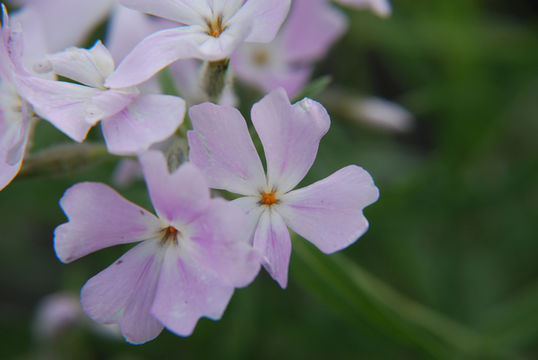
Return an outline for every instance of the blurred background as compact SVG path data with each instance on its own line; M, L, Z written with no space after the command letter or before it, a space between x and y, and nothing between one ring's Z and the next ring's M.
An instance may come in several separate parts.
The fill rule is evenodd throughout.
M181 338L165 331L156 339L142 346L129 345L109 331L98 329L77 310L77 295L85 281L110 264L125 251L125 247L109 248L65 266L56 259L52 246L53 228L66 220L57 202L69 185L86 180L110 183L116 161L106 161L83 172L55 177L18 178L0 194L0 358L5 359L481 359L538 359L538 3L533 0L510 1L494 0L413 1L393 0L393 16L383 20L366 11L344 10L351 21L348 32L317 65L314 79L332 79L326 90L312 93L327 107L332 117L332 127L321 143L318 158L303 184L314 182L349 164L357 164L370 171L380 190L380 200L364 210L371 228L359 241L338 254L327 256L295 236L288 288L284 291L263 271L253 284L236 292L221 321L201 320L191 338ZM341 102L360 96L377 96L401 105L413 115L401 126L372 126ZM33 151L70 141L46 122L38 123ZM129 199L151 210L144 184L139 181L119 191ZM262 96L237 83L243 114Z

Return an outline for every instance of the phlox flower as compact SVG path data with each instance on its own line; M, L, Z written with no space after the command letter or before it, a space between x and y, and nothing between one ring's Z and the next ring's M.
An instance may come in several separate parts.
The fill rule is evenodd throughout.
M266 92L282 87L293 97L302 89L308 80L313 69L313 63L326 55L333 43L342 36L347 26L347 19L344 14L326 0L294 0L287 19L275 39L270 44L254 44L244 43L234 54L231 61L234 71L239 79Z
M101 120L103 134L109 152L116 154L132 154L147 150L151 144L165 139L174 133L178 126L182 123L185 110L185 102L179 97L157 94L141 94L138 88L134 87L118 89L106 87L103 82L114 70L114 61L106 47L99 40L91 49L69 48L64 51L47 56L42 62L36 64L35 69L40 72L47 72L52 70L57 74L78 82L79 84L43 79L33 76L20 76L18 81L21 85L20 90L24 96L33 106L36 113L50 122L74 140L80 142L85 139L90 128Z
M45 50L42 46L41 28L31 12L25 11L17 13L12 26L5 6L2 3L2 26L0 30L0 190L7 186L20 170L29 137L33 115L32 107L20 93L18 89L17 79L15 75L18 72L25 72L24 64L34 57L43 55ZM24 23L25 37L23 44L23 27Z
M110 266L86 282L81 291L81 303L84 312L95 321L107 324L117 324L126 340L132 343L143 343L157 337L164 327L181 336L190 336L200 316L204 316L215 320L221 317L236 287L246 286L253 280L260 267L259 257L249 244L244 230L248 221L240 208L221 199L212 199L203 174L193 164L185 163L170 174L164 157L158 152L150 151L141 156L141 163L156 216L125 199L108 186L98 183L79 183L67 190L59 203L70 221L56 228L54 242L57 257L65 264L95 251L114 245L139 242Z
M291 105L284 89L276 89L253 106L251 113L252 122L261 140L264 149L267 166L267 176L250 137L245 120L237 110L233 108L206 103L191 107L189 112L194 130L189 132L190 160L204 172L211 187L243 195L232 202L238 205L248 214L249 224L248 232L254 247L264 256L263 265L272 277L284 288L287 284L287 277L291 248L290 237L287 226L326 253L331 253L342 249L352 243L367 230L368 223L362 212L363 208L377 200L378 192L370 175L360 167L353 165L345 167L324 179L304 188L293 190L304 177L314 162L321 138L328 131L330 124L329 116L322 105L308 98Z
M214 61L228 58L242 42L256 42L267 43L273 39L289 10L290 0L175 0L159 1L137 0L121 0L120 3L128 7L177 22L179 26L175 28L159 31L143 39L120 64L115 72L106 80L106 85L118 88L135 85L144 81L163 68L180 59L194 58L203 60Z
M25 11L29 10L36 13L42 25L45 43L49 52L54 52L60 51L70 46L80 46L87 38L90 33L102 22L106 19L117 0L21 0L22 8Z

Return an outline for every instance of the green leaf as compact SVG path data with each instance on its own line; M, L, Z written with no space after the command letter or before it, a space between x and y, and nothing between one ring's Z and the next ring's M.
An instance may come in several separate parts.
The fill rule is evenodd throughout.
M320 93L323 92L332 81L332 76L326 75L313 80L306 86L298 96L296 96L294 102L302 99L306 97L314 99L317 98Z
M330 255L323 254L306 242L296 238L294 244L295 259L292 273L299 283L359 328L366 320L388 335L405 344L415 346L434 358L442 359L481 358L505 358L509 356L495 345L489 339L433 310L406 297L340 254Z

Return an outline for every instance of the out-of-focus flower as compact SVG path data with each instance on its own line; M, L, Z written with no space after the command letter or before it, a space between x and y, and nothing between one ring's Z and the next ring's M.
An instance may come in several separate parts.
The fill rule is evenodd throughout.
M401 105L382 98L370 96L359 96L337 89L329 89L322 94L322 99L328 108L338 114L357 123L360 123L383 130L403 133L411 131L415 125L413 115Z
M188 133L190 148L190 160L204 171L211 187L245 195L235 201L248 215L250 222L248 232L254 247L264 255L263 265L273 278L284 288L287 284L287 277L291 248L290 236L286 225L326 253L331 253L342 249L354 242L368 229L368 223L362 212L363 208L377 200L378 192L370 175L360 167L353 165L344 168L324 179L302 189L292 190L304 177L314 162L321 138L328 131L330 124L329 116L321 104L306 98L292 106L283 88L270 93L253 106L251 114L252 121L263 145L267 166L266 174L249 134L245 120L236 109L207 103L195 106L189 110L194 130Z
M390 16L392 9L391 5L389 0L333 0L342 5L347 6L358 9L369 9L374 12L378 16L384 18Z
M56 337L66 330L76 325L84 317L77 297L71 294L63 293L55 293L44 298L38 305L34 322L34 328L36 335L39 339L46 340L52 339Z
M55 229L54 248L61 262L70 262L100 249L119 244L140 242L105 270L88 280L80 293L83 311L99 323L118 323L124 337L131 343L143 343L156 337L164 327L179 335L186 336L191 334L199 318L205 316L215 320L220 318L232 295L235 287L247 286L259 271L259 257L249 244L246 232L247 220L241 209L221 199L211 199L204 175L193 165L186 162L170 175L164 157L158 152L149 151L140 158L151 199L158 217L126 200L106 185L97 183L80 183L67 190L60 203L70 221Z
M20 90L24 96L33 106L37 114L51 122L59 129L79 143L85 139L90 128L102 120L102 130L109 152L117 154L129 154L138 153L148 149L151 144L165 139L171 135L182 122L186 104L180 97L156 94L141 94L136 87L117 89L104 87L105 79L114 71L114 61L108 50L99 41L90 49L70 48L62 52L47 56L45 60L36 65L40 72L47 72L52 70L57 74L76 81L80 84L48 80L30 76L25 76L18 79Z
M36 337L42 341L51 341L63 335L64 332L81 325L85 326L94 333L108 337L117 338L121 338L119 331L115 325L106 325L98 324L89 321L83 312L77 295L65 292L58 292L47 296L41 300L37 306L34 322L34 329Z
M23 9L33 11L38 15L43 27L43 32L46 46L49 52L55 52L63 50L70 46L80 46L89 35L108 15L117 0L22 0L18 1L23 5Z
M32 108L20 93L15 73L26 73L24 66L25 60L33 56L44 55L43 51L41 33L38 22L33 22L32 12L19 12L12 27L5 7L2 3L2 26L0 30L0 190L7 186L20 170L29 136L33 114ZM25 35L29 35L23 40L23 27L21 21L25 24ZM25 55L27 48L29 54Z
M157 32L147 37L135 47L131 53L122 61L115 72L107 80L106 85L118 88L132 86L144 81L166 66L180 59L192 58L215 61L228 58L242 42L270 42L275 36L289 10L290 0L225 0L203 1L182 0L160 1L136 0L121 0L123 5L179 23L182 26Z
M320 59L327 53L331 46L344 32L347 26L347 19L341 12L325 0L294 0L288 17L277 37L270 44L243 44L232 57L232 66L239 79L264 91L268 92L282 86L292 97L299 93L310 77L314 62Z

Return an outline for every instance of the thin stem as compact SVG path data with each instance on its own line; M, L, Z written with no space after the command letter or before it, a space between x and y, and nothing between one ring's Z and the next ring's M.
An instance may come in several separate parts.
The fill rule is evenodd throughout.
M205 67L203 71L202 80L202 87L206 94L210 102L216 103L219 101L226 83L226 78L228 67L229 67L230 59L227 59L205 63Z

